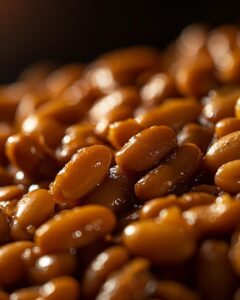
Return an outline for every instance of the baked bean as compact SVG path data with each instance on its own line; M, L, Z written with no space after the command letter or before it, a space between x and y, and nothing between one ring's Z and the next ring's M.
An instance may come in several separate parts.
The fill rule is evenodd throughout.
M115 149L119 149L133 136L140 132L142 129L137 122L133 119L130 119L130 118L125 120L117 122L112 123L109 127L108 138L108 140Z
M232 193L236 193L240 192L240 160L234 160L222 165L217 171L215 175L215 181L216 185L220 187L223 191Z
M108 279L103 286L100 292L96 298L96 300L102 300L106 299L113 300L113 299L118 300L124 299L126 300L149 299L154 293L156 289L156 284L154 280L149 272L149 263L147 260L140 258L136 258L130 262L119 271L112 275Z
M10 185L12 186L8 186L0 187L0 201L7 201L15 199L19 199L25 193L25 189L23 185Z
M8 294L5 292L0 290L0 299L3 300L9 300L9 294Z
M24 195L18 202L16 208L16 212L13 219L13 223L11 229L11 236L13 240L30 239L34 233L37 227L38 227L54 214L54 201L52 195L46 190L42 189L38 189Z
M28 288L23 288L19 290L17 290L11 294L9 300L34 300L39 299L40 294L39 293L39 287L30 287Z
M104 282L111 273L121 268L125 264L126 264L129 258L129 254L125 248L121 246L113 246L98 254L96 258L90 264L85 272L83 279L83 292L86 297L89 298L96 296L97 293Z
M24 266L21 258L21 254L28 248L32 248L33 244L32 242L24 241L21 241L17 242L12 242L0 247L0 284L3 285L11 285L16 283L23 279L25 275L24 271Z
M175 86L175 82L173 76L167 73L158 73L151 77L150 78L146 84L141 88L140 94L144 105L151 106L157 105L167 98L173 97L177 94Z
M191 143L195 144L201 149L204 154L209 146L213 136L213 133L211 129L200 125L198 124L191 123L186 125L185 125L178 135L178 142L181 146L182 145L186 143Z
M84 204L96 204L103 205L114 211L117 215L127 209L132 201L133 193L133 188L135 180L135 177L129 175L123 172L118 166L113 166L115 167L110 168L109 173L105 180L99 185L91 192L89 193L84 202Z
M107 174L111 161L111 151L105 146L100 145L96 145L85 148L80 149L64 167L57 175L54 181L50 187L50 189L56 203L74 203L82 197L86 195L102 182L104 178Z
M79 300L80 298L80 287L79 282L75 279L71 277L67 276L61 276L63 277L59 277L51 279L51 280L40 287L39 291L40 297L41 295L40 299L49 300L59 300L65 295L66 296L68 300Z
M134 172L139 172L150 169L155 165L170 152L177 146L176 136L172 129L165 126L153 126L149 128L142 131L136 135L131 138L116 154L116 161L119 166L124 170Z
M4 214L5 213L0 210L0 245L6 243L9 239L10 220L9 219L6 214Z
M170 157L164 162L141 178L135 185L135 192L138 198L143 200L147 200L155 197L159 197L165 195L173 190L173 189L177 184L181 184L193 177L199 168L201 162L202 156L200 149L196 145L192 144L185 144L176 149Z
M191 257L195 251L196 245L195 239L192 231L182 217L179 209L173 208L169 209L163 210L159 218L153 219L146 219L134 222L129 225L124 229L123 238L124 244L132 254L148 258L153 263L165 265L183 262Z
M231 133L230 133L220 138L214 143L211 146L208 150L204 158L205 164L210 171L215 172L216 172L219 167L224 164L234 160L240 159L240 154L239 150L240 144L240 131L236 131Z
M191 290L187 287L175 281L160 280L157 285L157 289L155 295L158 299L167 300L200 300L200 298L197 293Z
M215 128L215 134L217 138L223 137L224 136L235 131L239 131L240 129L240 120L236 118L232 117L231 118L227 118L223 119L216 123Z
M41 143L39 136L32 134L25 134L22 133L9 137L6 146L6 151L9 161L16 167L21 170L25 173L30 177L35 178L52 178L56 173L58 169L57 163L52 155L45 149Z
M196 101L192 99L185 98L181 98L177 99L171 99L141 115L135 118L142 128L147 128L154 125L164 125L169 126L175 130L181 129L185 124L196 121L201 112L201 105Z
M224 194L216 198L215 203L207 205L203 205L197 206L185 211L183 214L183 216L188 223L195 228L198 233L203 236L221 236L227 233L231 233L235 229L239 222L240 214L240 202L233 199L227 194Z
M76 247L80 248L88 245L107 234L112 232L116 224L116 220L114 214L108 209L99 205L87 205L89 206L78 207L71 210L62 211L54 216L53 218L46 222L36 230L35 238L36 244L46 252L48 253L56 251L64 250Z
M200 289L202 298L208 300L225 300L232 299L233 295L237 282L231 267L230 261L228 255L229 249L229 245L225 241L217 240L206 240L200 247L199 253L197 259L197 284Z
M240 89L234 88L220 88L222 89L214 90L210 91L208 95L204 100L205 101L202 114L209 121L213 123L216 123L222 119L225 118L234 116L234 108L237 101L240 96Z

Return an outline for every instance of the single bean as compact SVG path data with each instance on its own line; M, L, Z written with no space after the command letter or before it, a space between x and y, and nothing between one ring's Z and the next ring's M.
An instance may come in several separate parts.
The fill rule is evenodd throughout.
M223 137L224 136L232 132L236 131L240 131L240 120L234 117L230 117L232 118L225 118L216 123L215 128L215 134L217 138Z
M39 287L29 287L27 288L23 288L15 291L10 295L10 299L8 300L34 300L39 299L40 294L39 293Z
M232 193L236 193L240 192L240 159L238 160L234 160L222 165L217 171L215 175L215 181L216 185L220 187L223 191Z
M23 185L12 185L8 186L0 187L0 201L7 201L15 199L19 199L20 197L24 195L25 191L25 189Z

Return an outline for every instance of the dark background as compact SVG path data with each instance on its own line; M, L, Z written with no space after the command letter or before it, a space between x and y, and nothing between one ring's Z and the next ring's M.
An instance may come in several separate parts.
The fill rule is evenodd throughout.
M207 3L200 1L187 2L166 0L162 1L149 1L79 0L68 0L64 1L58 0L0 0L0 82L6 82L14 79L23 67L37 60L51 59L61 63L76 61L88 61L108 50L129 45L146 44L163 47L180 33L182 28L190 23L202 21L214 25L231 22L238 22L240 14L240 1L211 1Z

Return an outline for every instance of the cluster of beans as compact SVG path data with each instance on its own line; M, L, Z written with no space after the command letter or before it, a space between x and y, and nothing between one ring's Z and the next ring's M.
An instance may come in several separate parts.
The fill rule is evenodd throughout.
M147 47L134 47L105 54L89 65L74 64L56 68L51 64L44 63L33 66L23 72L15 83L0 87L0 300L158 300L240 300L240 28L233 26L223 26L213 30L201 25L194 25L185 29L176 41L163 51Z

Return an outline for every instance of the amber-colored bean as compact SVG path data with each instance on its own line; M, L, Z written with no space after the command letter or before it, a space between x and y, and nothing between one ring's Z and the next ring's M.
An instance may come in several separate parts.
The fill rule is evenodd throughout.
M9 294L8 294L5 292L0 290L0 299L3 300L9 300Z
M8 300L32 300L41 299L39 298L40 296L39 291L39 287L27 287L29 288L25 288L17 290L10 295L10 299Z
M11 236L13 240L30 239L34 233L37 227L38 227L47 220L50 216L54 214L54 206L55 204L52 195L46 190L42 189L38 189L24 195L23 198L18 201L16 208L16 212L13 219L13 223L11 229Z
M201 105L196 101L192 99L184 98L180 98L178 99L172 99L165 102L161 105L154 108L142 115L139 115L136 119L139 124L144 128L147 128L154 125L164 125L169 126L175 130L179 130L183 126L188 123L196 121L198 117L201 112Z
M39 257L35 262L35 263L30 269L28 272L28 276L31 283L34 284L42 284L53 278L61 276L69 275L73 275L76 269L77 264L76 257L68 253L56 253L54 254L44 255Z
M234 160L222 165L217 171L215 175L215 181L216 185L220 187L223 191L232 193L236 193L240 192L240 159L238 160Z
M15 212L16 206L18 201L19 200L16 199L12 200L0 201L0 210L2 210L2 211L5 215L11 219Z
M223 137L224 136L235 131L240 131L240 120L236 118L232 117L231 118L227 118L223 119L216 123L215 128L215 134L217 138Z
M167 300L200 300L200 299L199 295L192 290L182 284L178 283L179 282L173 281L162 280L157 283L157 289L155 295L158 299Z
M108 209L99 205L86 205L88 206L78 207L71 210L67 210L57 214L51 219L38 228L35 235L37 245L48 253L72 248L76 247L80 248L88 245L107 234L112 232L116 224L116 219L113 213Z
M24 241L21 241L17 242L9 243L5 245L0 247L0 284L3 285L8 285L15 284L22 279L24 279L24 267L23 262L21 258L21 254L28 248L32 248L33 244L32 242Z
M8 158L13 165L24 172L30 177L35 178L52 178L56 173L58 169L57 163L52 155L43 146L39 137L35 135L31 134L23 134L21 133L16 135L9 137L6 145L6 151Z
M240 119L240 100L238 99L235 106L235 114L238 119Z
M222 165L231 161L240 159L240 150L239 152L240 144L240 131L236 131L222 137L214 143L212 145L208 150L205 156L204 161L205 159L205 164L210 171L215 172L216 172L218 168Z
M95 296L99 290L101 286L110 274L121 268L125 264L126 264L129 258L129 254L125 248L121 246L113 246L98 254L96 258L90 264L85 272L83 279L83 292L85 296L90 298Z
M198 124L191 123L186 125L185 125L181 131L178 135L178 141L180 145L187 143L193 143L195 144L205 153L208 147L209 146L213 136L213 133L211 129L200 125Z
M174 152L164 163L160 163L158 167L152 170L139 180L135 185L135 192L138 198L143 200L147 200L155 197L159 197L165 195L173 190L176 185L184 182L193 177L199 168L201 162L202 156L200 149L196 145L192 144L186 144L181 146L177 149Z
M32 115L25 119L25 120L22 125L22 131L27 134L28 133L34 133L42 135L46 144L47 145L51 148L55 148L59 145L62 138L64 134L64 127L55 120L50 118L40 118L36 115Z
M65 276L61 276L63 277L58 277L54 278L40 287L39 291L40 297L41 295L40 299L49 300L58 300L63 298L61 297L67 297L68 300L79 300L80 298L80 286L79 282L75 279L71 277Z
M137 122L133 119L127 119L125 120L113 123L109 126L108 139L112 146L116 148L117 150L121 148L130 138L140 132L142 129Z
M23 185L12 185L8 186L0 187L0 201L7 201L15 199L19 199L25 193L25 189Z
M50 188L52 194L57 204L58 203L74 203L82 197L86 195L102 182L105 176L107 175L111 160L112 157L110 149L105 146L100 145L92 146L80 149L64 167L57 175L55 179Z
M205 101L203 109L203 116L209 121L213 123L216 123L222 119L225 118L234 116L234 108L238 98L239 98L240 94L240 89L234 88L222 88L218 90L213 90L209 92L209 95L203 100Z
M174 97L177 93L175 86L175 82L173 77L169 74L165 73L158 73L151 77L148 81L141 89L140 94L142 98L144 105L151 106L157 105L167 98Z
M144 130L139 133L131 138L116 154L116 161L119 166L124 170L134 172L139 172L147 170L151 168L155 165L170 152L177 146L176 136L172 129L165 126L153 126Z
M100 292L96 298L96 300L102 300L106 299L113 300L120 300L124 299L126 300L149 299L153 295L156 289L156 282L152 277L149 271L149 261L141 258L136 258L130 262L119 271L112 275L108 279L103 286ZM111 288L112 285L115 288Z
M183 262L192 256L196 248L195 239L192 231L182 217L179 209L170 208L163 211L161 215L158 219L148 219L137 221L127 226L124 230L123 241L128 250L133 254L148 258L153 263L165 265Z
M239 222L240 214L240 202L233 199L227 194L224 194L216 198L215 203L209 205L205 205L197 206L185 211L183 214L183 216L189 224L193 226L198 233L203 236L223 236L227 233L231 233L236 227Z
M123 172L118 166L113 166L115 167L110 168L109 173L105 180L91 192L89 194L83 204L96 204L103 205L114 211L117 214L121 213L124 209L128 209L132 201L133 192L133 188L135 180L135 177L129 175Z
M208 300L225 300L232 299L233 294L237 283L231 267L230 261L228 255L229 249L229 245L225 241L217 240L207 240L203 242L200 248L197 260L197 283L202 295L202 298Z

